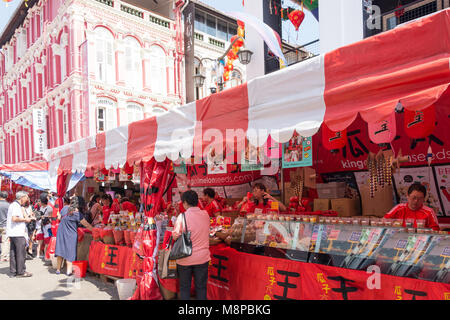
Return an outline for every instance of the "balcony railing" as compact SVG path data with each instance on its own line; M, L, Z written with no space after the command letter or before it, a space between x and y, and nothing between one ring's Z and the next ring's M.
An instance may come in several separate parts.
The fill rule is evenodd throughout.
M307 60L320 54L320 39L318 39L303 45L297 47L289 48L283 47L283 53L287 61L286 67ZM272 70L274 71L279 69L279 58L270 53L269 52L269 56L265 60L265 64L266 70Z
M144 13L143 12L133 8L123 5L120 6L121 11L123 11L129 14L136 16L140 18L143 18Z
M104 4L109 6L112 7L114 6L114 1L110 0L95 0L97 1Z
M436 12L449 7L449 0L418 0L394 9L390 11L382 13L379 23L379 27L373 28L365 28L365 37L375 35L381 32L387 31L393 29L399 25L422 17ZM375 19L378 17L371 17L371 19Z
M161 26L168 28L170 28L170 22L167 21L160 18L156 17L152 15L149 15L149 18L150 22L154 23Z
M209 38L209 43L212 45L214 45L221 48L225 48L225 43L215 39L211 38Z

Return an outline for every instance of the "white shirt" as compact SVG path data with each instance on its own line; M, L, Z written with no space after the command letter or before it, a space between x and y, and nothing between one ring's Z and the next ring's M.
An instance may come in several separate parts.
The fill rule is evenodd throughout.
M28 235L25 222L13 222L12 219L13 215L15 217L24 218L22 207L17 201L14 201L10 206L8 210L7 225L7 236L10 237L23 237L27 238Z
M49 224L45 225L43 229L44 229L44 238L46 238L50 237L51 226L50 222Z

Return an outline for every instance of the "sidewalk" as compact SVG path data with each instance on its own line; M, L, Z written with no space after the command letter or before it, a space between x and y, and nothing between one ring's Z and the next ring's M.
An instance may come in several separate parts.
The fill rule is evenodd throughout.
M85 278L78 281L73 278L68 277L64 274L56 275L54 270L49 262L47 263L38 258L26 261L26 269L34 275L29 278L17 278L9 276L9 262L0 262L0 300L99 300L118 300L117 288L111 283L105 283L88 273Z

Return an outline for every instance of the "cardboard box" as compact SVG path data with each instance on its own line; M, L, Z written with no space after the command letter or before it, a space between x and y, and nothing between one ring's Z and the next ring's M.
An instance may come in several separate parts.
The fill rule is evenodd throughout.
M362 215L367 216L373 216L382 217L394 207L393 198L393 189L392 185L390 186L385 186L384 188L380 188L375 192L374 197L370 197L370 191L368 186L361 186L360 190L362 206Z
M338 216L345 217L349 217L354 216L361 215L360 204L360 203L359 199L339 198L341 199L331 199L331 210L338 212Z
M320 210L321 211L331 210L330 209L330 199L314 199L314 211Z
M331 182L329 183L320 183L316 184L317 188L318 196L321 199L335 199L344 198L346 189L346 183L344 182Z

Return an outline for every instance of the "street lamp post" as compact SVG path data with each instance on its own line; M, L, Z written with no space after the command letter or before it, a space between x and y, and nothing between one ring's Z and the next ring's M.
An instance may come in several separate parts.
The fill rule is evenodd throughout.
M233 47L234 44L239 40L244 40L242 37L238 36L228 47L224 54L215 60L210 58L205 57L200 60L200 66L203 60L208 60L212 61L216 63L217 70L219 70L220 65L220 61L222 61ZM253 52L247 49L243 49L238 51L238 57L241 64L246 65L250 63ZM194 80L195 87L202 87L206 78L203 74L200 73L193 76ZM217 76L217 83L219 92L223 90L224 83L220 72ZM217 92L216 88L210 88L212 94Z

